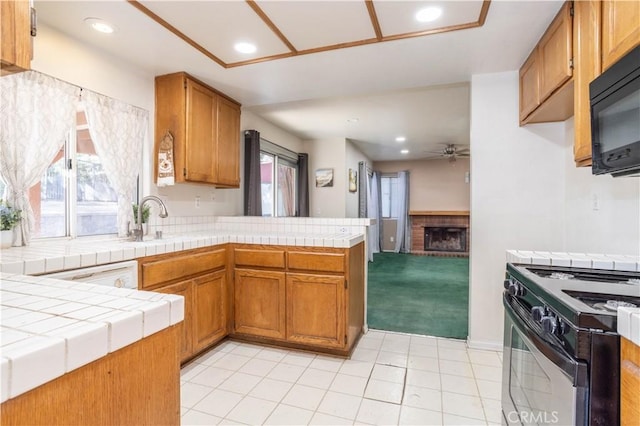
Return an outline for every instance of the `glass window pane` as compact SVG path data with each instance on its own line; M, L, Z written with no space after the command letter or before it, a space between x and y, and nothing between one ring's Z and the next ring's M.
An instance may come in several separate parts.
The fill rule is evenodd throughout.
M296 176L296 168L286 164L278 163L278 192L277 196L278 204L277 216L282 217L295 216L295 212Z
M261 191L262 205L262 216L273 216L273 199L274 163L274 156L261 152L260 157Z
M391 192L390 178L386 177L381 177L381 203L382 217L386 218L390 217L391 211L391 195L390 190Z
M77 194L77 235L82 236L117 233L117 194L109 182L107 175L102 166L101 160L97 154L87 128L83 126L77 130L77 154L76 158Z
M51 164L44 174L40 182L30 188L29 195L30 204L34 214L34 230L32 238L55 237L66 236L66 182L64 145L53 159Z
M392 218L398 218L398 179L394 177L390 179L390 191L391 195L390 200L391 207L390 216Z

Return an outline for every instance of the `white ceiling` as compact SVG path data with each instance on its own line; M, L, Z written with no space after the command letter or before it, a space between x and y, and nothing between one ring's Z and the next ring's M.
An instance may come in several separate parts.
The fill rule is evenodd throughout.
M442 143L469 144L469 82L473 74L517 70L563 3L559 1L491 1L484 25L480 27L325 51L228 68L213 60L211 55L228 65L246 60L231 48L240 39L257 43L260 49L254 57L291 54L291 50L244 1L142 1L143 5L205 49L209 55L198 50L125 1L59 1L37 0L38 20L154 75L186 71L242 103L244 107L304 139L347 138L354 140L361 150L373 160L390 160L424 158L424 152L439 149ZM376 37L363 0L331 1L304 0L294 1L260 1L256 4L297 51ZM429 3L440 3L452 10L438 25L454 25L478 19L480 1L442 1L438 2L375 0L374 4L383 37L428 29L407 19L417 7ZM115 24L119 30L111 36L97 33L82 22L86 17L100 17ZM406 135L409 155L402 155L394 138L401 134ZM358 123L347 123L349 118L359 118Z

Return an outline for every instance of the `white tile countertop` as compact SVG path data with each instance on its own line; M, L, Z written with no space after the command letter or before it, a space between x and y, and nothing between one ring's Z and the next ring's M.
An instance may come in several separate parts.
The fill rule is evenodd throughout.
M1 315L0 338L0 402L6 401L58 377L183 320L184 316L184 298L181 296L59 280L48 278L0 273L0 303Z
M1 251L0 262L0 272L27 275L35 275L117 262L148 256L216 245L230 242L237 243L302 246L348 248L364 241L364 233L340 233L320 234L298 233L267 233L228 231L205 231L175 235L166 235L161 239L153 239L150 235L144 242L135 242L125 239L103 239L83 238L68 240L38 241L27 247L12 247Z
M618 315L617 330L620 335L625 338L640 346L640 308L619 307L618 310Z
M581 268L602 269L635 272L640 272L640 256L604 254L575 253L559 252L533 251L519 250L507 250L506 255L506 262L511 263L571 267Z

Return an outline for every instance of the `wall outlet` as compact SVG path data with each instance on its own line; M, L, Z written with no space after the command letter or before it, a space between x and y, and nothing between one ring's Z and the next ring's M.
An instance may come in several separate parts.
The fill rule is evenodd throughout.
M594 211L598 211L600 208L600 202L598 194L592 194L592 208Z
M196 196L195 199L195 208L200 208L201 197L200 196Z
M340 227L339 230L340 233L347 233L347 228L345 227Z
M394 242L395 240L396 239L392 236L390 236L390 242Z

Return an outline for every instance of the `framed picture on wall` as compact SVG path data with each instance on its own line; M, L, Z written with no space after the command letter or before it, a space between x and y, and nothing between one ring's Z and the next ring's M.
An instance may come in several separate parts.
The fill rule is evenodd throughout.
M349 192L357 192L357 171L353 169L349 169L348 173L349 179Z
M326 168L324 169L316 169L315 175L316 187L333 187L333 168Z

